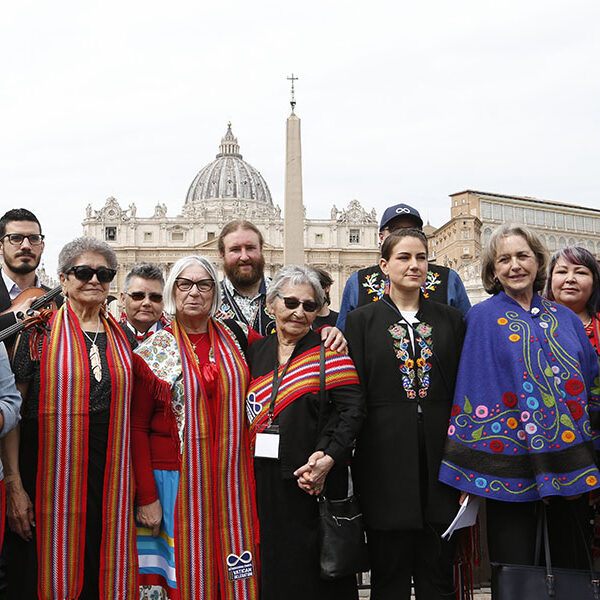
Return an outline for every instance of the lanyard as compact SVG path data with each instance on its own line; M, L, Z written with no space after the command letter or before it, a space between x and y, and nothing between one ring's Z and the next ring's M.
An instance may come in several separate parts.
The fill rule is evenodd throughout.
M273 371L273 376L271 396L269 408L268 413L268 418L267 429L271 426L273 420L276 397L281 383L287 371L291 358L285 364L281 373L281 375L278 375L279 366L278 361Z

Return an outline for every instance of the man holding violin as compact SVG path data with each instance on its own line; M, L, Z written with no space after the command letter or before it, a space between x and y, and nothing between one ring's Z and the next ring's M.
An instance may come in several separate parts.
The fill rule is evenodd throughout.
M44 236L41 232L41 226L36 216L28 210L23 208L9 210L0 219L0 252L3 262L0 283L0 331L16 323L18 312L26 313L35 299L31 297L25 300L19 300L18 296L25 290L32 287L48 289L41 285L36 273L44 248Z

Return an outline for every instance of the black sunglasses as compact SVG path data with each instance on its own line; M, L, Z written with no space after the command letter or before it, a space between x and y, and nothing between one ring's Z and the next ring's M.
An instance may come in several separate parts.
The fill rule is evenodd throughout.
M143 292L124 292L135 301L143 301L147 296L151 302L157 303L161 303L163 300L163 295L158 293L149 293L147 294Z
M66 272L67 275L73 273L78 281L89 282L95 274L100 283L108 283L112 281L116 275L116 271L117 270L102 266L95 269L87 265L79 265L73 267Z
M316 311L320 306L317 302L313 301L301 301L294 297L284 297L279 294L276 295L283 300L286 308L291 310L295 309L300 305L302 305L305 312L311 313Z

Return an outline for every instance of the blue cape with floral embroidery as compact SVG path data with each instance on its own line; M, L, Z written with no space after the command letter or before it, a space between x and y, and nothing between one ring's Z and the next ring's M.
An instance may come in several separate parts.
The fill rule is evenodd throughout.
M461 358L445 452L440 471L440 481L469 493L504 501L532 501L549 496L572 496L600 487L600 475L595 463L590 413L596 418L599 408L597 358L578 317L569 309L534 295L530 311L526 311L516 302L502 292L471 309L467 317L467 332Z

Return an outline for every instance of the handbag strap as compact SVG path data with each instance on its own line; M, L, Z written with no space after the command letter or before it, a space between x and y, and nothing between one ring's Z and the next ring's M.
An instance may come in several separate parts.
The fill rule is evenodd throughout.
M549 540L547 510L546 505L541 501L541 510L538 516L538 528L536 544L536 560L535 564L539 566L539 536L543 527L544 548L546 563L546 587L548 596L552 597L555 596L555 577L552 571L551 557ZM594 598L600 598L600 580L595 572L591 555L583 530L572 505L570 509L585 548L589 568L590 572Z

